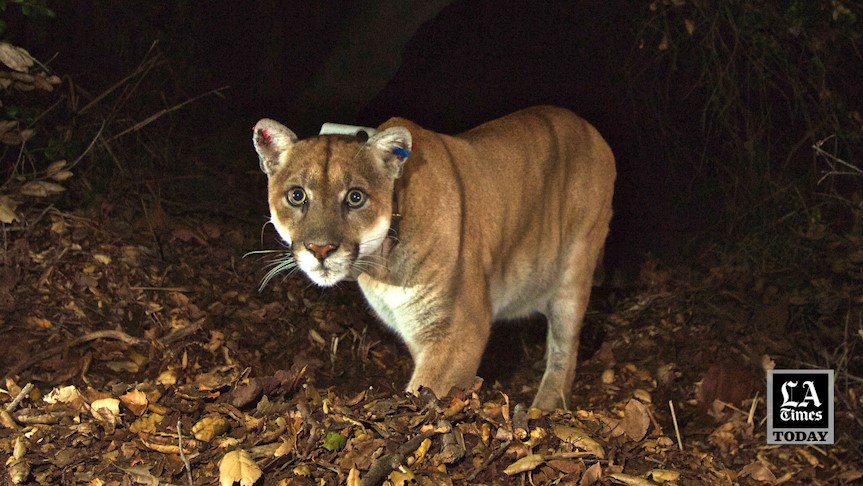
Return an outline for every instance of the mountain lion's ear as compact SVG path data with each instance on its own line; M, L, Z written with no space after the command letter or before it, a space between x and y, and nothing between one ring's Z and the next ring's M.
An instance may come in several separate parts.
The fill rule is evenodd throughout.
M365 143L383 162L386 170L393 179L400 177L402 173L403 166L411 150L412 144L412 138L408 129L400 126L396 126L377 133Z
M289 129L283 125L271 119L262 119L254 126L253 133L253 144L259 156L261 170L270 176L278 166L280 155L285 151L290 149L297 140L297 136Z

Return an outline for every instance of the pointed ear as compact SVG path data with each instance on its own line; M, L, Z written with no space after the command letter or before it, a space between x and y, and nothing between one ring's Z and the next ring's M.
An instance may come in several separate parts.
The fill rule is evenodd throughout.
M254 126L253 133L253 144L259 156L261 170L267 174L268 176L272 174L279 164L279 158L282 153L290 149L297 140L297 136L289 129L283 125L271 119L262 119Z
M377 133L366 142L366 146L383 162L385 169L394 180L401 176L403 166L411 150L412 144L412 137L408 129L400 126L396 126Z

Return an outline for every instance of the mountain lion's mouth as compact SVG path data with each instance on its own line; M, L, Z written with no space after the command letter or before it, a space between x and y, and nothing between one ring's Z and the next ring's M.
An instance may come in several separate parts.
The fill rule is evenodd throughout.
M317 285L327 287L332 286L345 279L349 275L350 261L350 256L345 254L334 254L321 261L309 252L303 251L295 255L299 266L308 277Z

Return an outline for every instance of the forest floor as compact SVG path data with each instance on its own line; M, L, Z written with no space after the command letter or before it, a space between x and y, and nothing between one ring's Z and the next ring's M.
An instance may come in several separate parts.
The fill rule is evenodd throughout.
M20 220L3 226L0 297L0 453L2 483L115 485L138 484L357 484L851 484L863 478L860 330L863 301L863 254L860 235L808 232L798 237L808 259L777 266L710 247L685 265L648 258L631 289L595 290L584 333L571 410L546 413L528 408L542 372L545 325L541 320L497 325L474 388L440 400L401 393L413 366L406 348L373 317L354 283L320 290L299 273L259 288L269 257L246 252L279 248L271 227L265 227L264 182L251 151L235 173L118 182L76 209L34 200L19 208ZM832 446L767 445L764 369L773 368L836 368L836 444Z

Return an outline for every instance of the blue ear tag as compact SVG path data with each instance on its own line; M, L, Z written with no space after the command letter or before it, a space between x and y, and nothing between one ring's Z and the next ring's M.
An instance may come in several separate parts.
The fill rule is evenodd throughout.
M409 151L401 147L394 147L391 152L395 155L403 158L407 158L409 154Z

